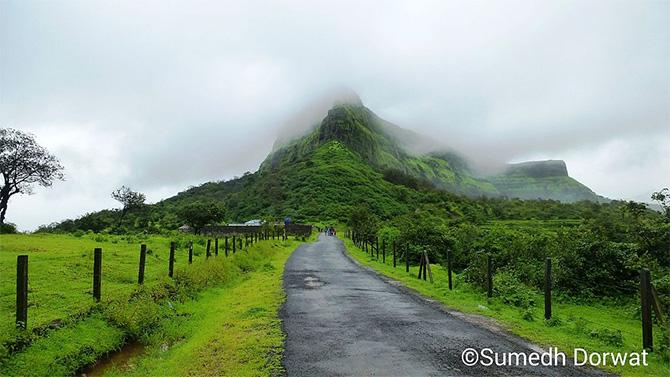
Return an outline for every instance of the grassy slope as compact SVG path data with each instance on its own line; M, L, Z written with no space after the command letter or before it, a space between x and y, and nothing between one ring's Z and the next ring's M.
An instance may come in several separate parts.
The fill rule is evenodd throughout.
M283 338L278 312L285 296L281 284L285 261L291 253L290 249L284 248L273 254L270 263L261 270L248 274L245 280L231 286L216 288L206 291L196 300L177 305L176 309L179 314L176 320L164 323L153 339L150 354L132 361L135 366L132 370L112 372L111 376L185 376L189 375L208 376L264 376L282 374L281 353ZM164 344L172 344L166 350Z
M129 338L148 339L159 324L175 320L174 305L203 289L240 282L249 272L268 267L267 258L276 254L285 255L298 244L294 241L283 242L263 241L228 258L221 256L205 260L202 239L196 239L194 265L188 266L184 248L178 248L174 282L166 277L168 238L152 237L143 240L153 252L147 256L147 273L144 287L139 288L135 285L138 248L137 239L108 236L106 241L98 237L99 243L87 236L80 238L64 235L3 235L0 241L0 259L2 268L0 284L2 298L0 302L3 352L0 358L0 375L18 375L49 376L68 375L108 352L117 349ZM29 277L29 332L20 332L13 329L15 256L20 253L30 254ZM90 297L91 268L90 251L93 247L103 247L103 301L96 305ZM23 351L6 356L13 344L29 344ZM48 329L48 323L58 323L59 329ZM186 245L186 239L175 237L179 245Z
M66 321L80 317L89 312L95 305L91 295L92 287L93 249L100 246L103 250L103 276L102 295L103 303L129 296L135 287L140 242L146 243L151 254L147 256L145 275L145 281L149 283L157 281L166 274L170 239L154 236L143 239L95 235L86 235L82 237L63 235L37 234L33 235L0 235L0 343L6 341L14 326L16 256L25 253L29 256L29 313L28 324L30 329L45 328L54 320ZM183 263L183 250L179 250L177 263ZM195 244L194 248L199 254L202 250L202 245Z
M574 202L582 200L598 201L598 197L594 192L584 185L572 178L568 176L542 177L540 178L517 174L515 175L501 175L488 178L503 195L514 198L529 199L545 198L567 202Z
M363 264L372 268L387 276L396 280L426 296L439 300L449 307L468 313L474 313L494 318L508 330L522 337L546 347L556 347L570 355L573 349L579 347L589 351L606 352L640 352L641 342L641 327L639 319L635 319L633 313L622 307L598 305L582 305L554 302L553 307L554 317L560 318L560 323L549 327L542 318L544 310L537 304L533 309L534 321L523 320L521 309L503 303L495 297L491 300L486 299L485 293L477 291L455 278L456 284L453 291L448 290L448 282L446 270L438 265L431 264L435 284L416 279L419 267L411 266L409 274L405 272L404 264L398 260L398 267L394 269L392 265L392 258L387 256L387 264L377 261L353 245L350 240L345 239L345 245L350 255ZM651 354L648 367L626 367L608 368L609 371L628 376L670 376L670 364L663 362L657 355ZM623 345L619 346L610 345L590 334L601 329L620 330L623 336ZM538 295L536 302L543 302L542 296Z
M381 174L348 149L340 141L330 141L307 153L299 159L294 160L289 156L285 156L286 160L272 169L262 169L258 172L244 178L245 184L239 187L240 191L232 193L226 189L228 182L217 185L209 185L193 189L168 201L192 200L202 196L206 196L225 201L234 218L244 218L267 215L282 216L288 215L295 219L322 220L346 220L352 208L361 203L367 202L376 212L391 216L405 212L410 208L408 204L413 202L420 194L415 191L385 181Z

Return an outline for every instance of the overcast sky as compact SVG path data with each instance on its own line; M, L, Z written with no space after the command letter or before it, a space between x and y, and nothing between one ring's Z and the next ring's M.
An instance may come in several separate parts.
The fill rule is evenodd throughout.
M343 86L356 90L367 107L394 124L424 133L481 161L520 161L528 159L566 159L570 174L603 196L647 200L651 192L670 185L670 0L652 1L360 1L287 1L183 2L117 1L0 1L0 126L28 131L63 161L67 180L29 196L14 196L7 217L24 229L116 205L109 193L123 183L146 193L152 203L205 181L227 179L255 169L270 150L282 123L327 91Z

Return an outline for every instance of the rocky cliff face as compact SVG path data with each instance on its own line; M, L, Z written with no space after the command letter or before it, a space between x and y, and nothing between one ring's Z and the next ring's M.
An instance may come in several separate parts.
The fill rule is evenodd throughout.
M560 160L547 160L543 161L532 161L513 164L509 164L504 174L509 176L516 175L521 175L534 178L557 177L568 177L567 167L564 161Z
M502 195L512 198L529 199L549 199L567 202L573 202L585 200L594 201L601 201L605 198L600 197L587 187L569 176L565 162L561 160L549 160L545 161L533 161L514 164L510 164L502 174L486 178L491 181Z

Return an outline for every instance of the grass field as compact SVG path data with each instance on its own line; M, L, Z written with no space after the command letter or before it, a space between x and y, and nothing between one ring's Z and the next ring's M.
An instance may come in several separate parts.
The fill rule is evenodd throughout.
M151 338L148 354L131 361L132 367L105 374L109 376L256 376L277 376L282 374L281 358L284 338L278 313L285 296L282 287L282 278L285 262L293 249L283 248L272 255L271 261L258 271L249 273L241 283L207 290L195 300L176 305L177 319L163 323Z
M297 241L263 241L228 258L224 257L223 242L219 246L219 256L215 258L212 243L212 258L205 260L205 239L177 234L170 238L155 236L112 236L88 234L82 236L37 234L33 235L0 235L0 375L68 375L91 363L108 352L120 348L125 342L137 340L150 344L153 335L168 322L174 322L179 310L197 310L199 293L212 291L223 286L230 288L245 281L247 275L268 269L274 271L273 258L286 255L298 245ZM16 330L14 325L16 256L22 254L29 254L29 294L28 331ZM91 296L92 282L93 250L96 246L103 248L102 298L98 305ZM148 244L145 286L136 285L140 243ZM177 243L174 280L167 277L169 245L172 240ZM194 264L188 265L187 248L189 240L194 242ZM259 302L270 313L273 309L269 301Z
M543 317L542 296L538 294L530 314L519 308L505 304L498 298L488 299L485 293L477 290L455 277L456 284L453 291L448 290L447 271L439 265L431 264L431 269L434 276L434 283L417 279L418 266L411 266L410 272L406 274L404 264L398 260L398 267L394 269L392 265L392 258L387 256L386 264L376 260L355 246L351 240L344 239L349 254L362 264L371 267L384 275L394 279L428 297L438 300L449 307L463 312L474 313L494 318L500 324L509 331L544 347L556 347L570 356L574 348L582 348L594 352L641 352L641 324L634 307L607 305L586 305L559 302L555 299L552 307L553 317L551 321L545 321ZM652 353L648 359L649 365L645 367L605 367L606 370L626 376L670 376L670 363L663 361L658 354ZM655 343L660 339L660 329L655 329Z

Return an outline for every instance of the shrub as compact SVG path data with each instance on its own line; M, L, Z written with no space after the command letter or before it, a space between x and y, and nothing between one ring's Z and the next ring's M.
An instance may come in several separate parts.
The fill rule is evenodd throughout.
M554 316L548 320L545 320L545 325L549 327L557 327L562 325L562 321L559 317L555 316Z
M658 352L662 360L666 362L670 362L670 328L661 328L661 332L659 341Z
M493 278L493 283L494 291L502 300L506 304L510 304L516 306L516 307L527 308L534 306L535 302L535 292L530 288L524 284L513 274L507 271L502 271L495 274Z
M620 330L598 329L600 330L592 330L590 334L591 336L600 340L604 343L608 345L615 346L619 347L623 345L623 337Z
M525 309L522 314L522 318L527 321L534 321L534 315L533 311L531 307L529 307Z
M3 223L5 224L0 224L0 234L13 234L17 233L16 225L12 223Z

